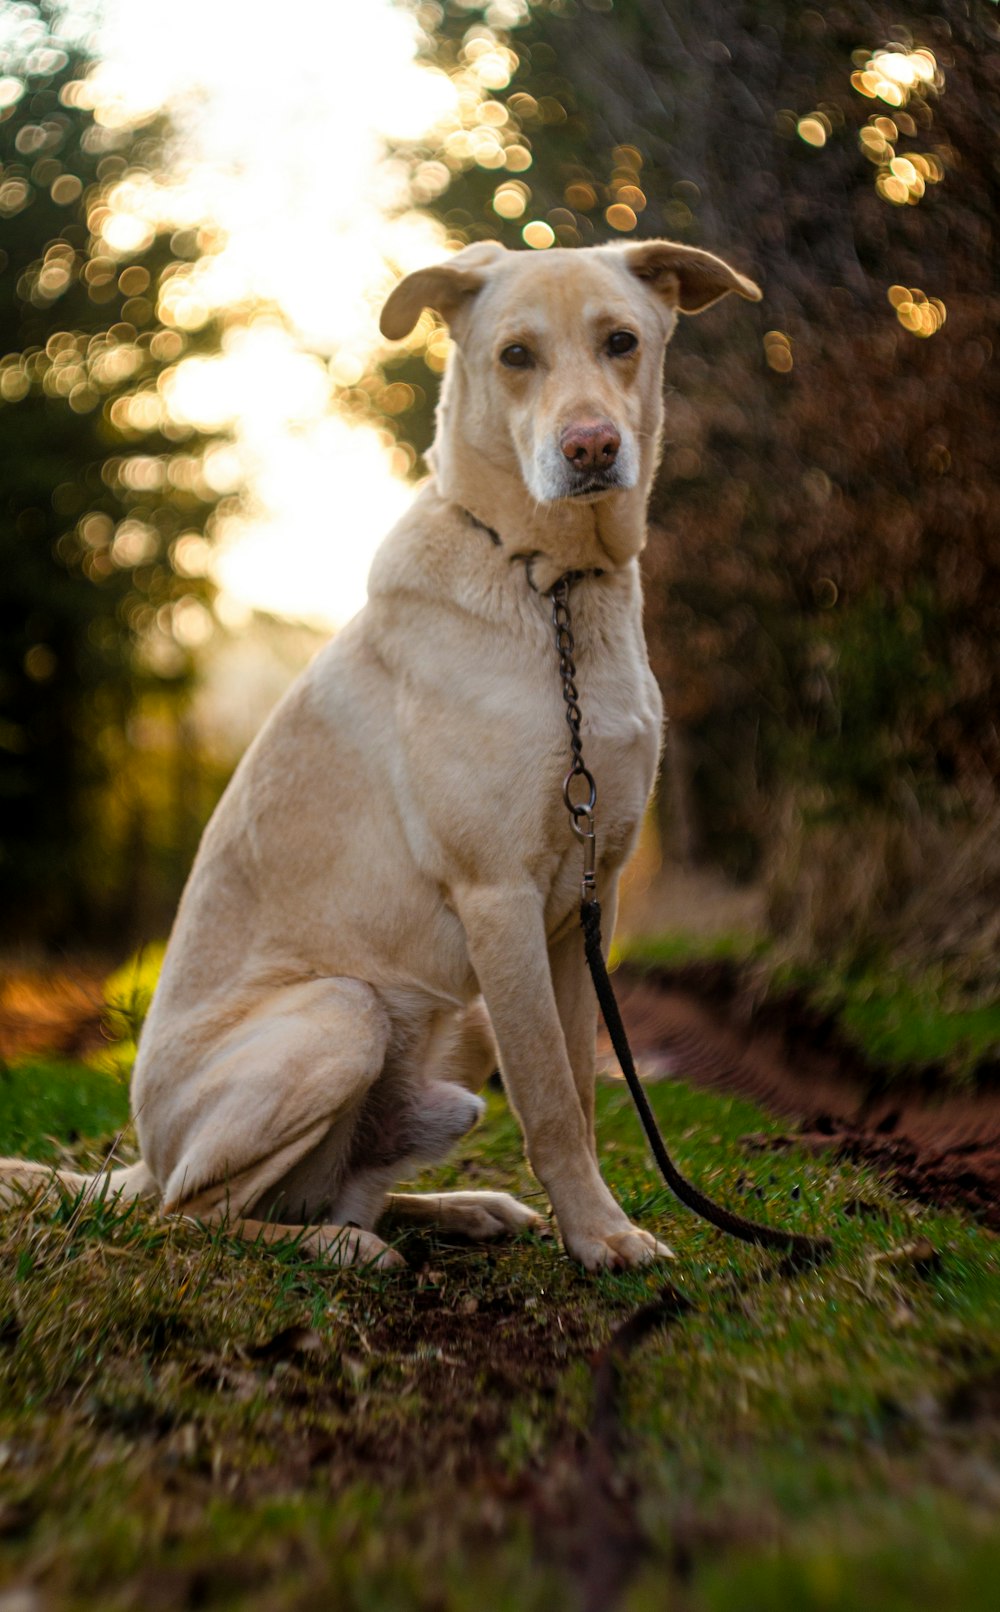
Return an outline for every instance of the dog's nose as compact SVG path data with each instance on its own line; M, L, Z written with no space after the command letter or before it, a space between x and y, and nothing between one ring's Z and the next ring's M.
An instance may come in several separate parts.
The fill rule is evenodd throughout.
M579 471L611 468L621 445L620 434L609 419L579 421L565 429L560 438L560 447L567 460Z

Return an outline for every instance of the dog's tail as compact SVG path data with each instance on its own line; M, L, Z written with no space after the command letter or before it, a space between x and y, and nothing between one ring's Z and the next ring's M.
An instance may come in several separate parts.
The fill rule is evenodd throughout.
M15 1158L0 1158L0 1209L29 1205L53 1194L75 1199L84 1193L92 1200L118 1198L122 1203L157 1195L157 1184L143 1160L130 1166L115 1169L109 1168L88 1174Z

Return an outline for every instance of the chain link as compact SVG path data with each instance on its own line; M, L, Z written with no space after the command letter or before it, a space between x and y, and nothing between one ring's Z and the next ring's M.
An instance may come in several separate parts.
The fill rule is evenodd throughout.
M570 603L570 588L577 575L571 572L560 577L551 590L553 627L561 677L566 720L570 734L571 765L563 784L563 796L573 831L584 847L584 865L581 886L582 900L592 900L596 893L596 843L594 818L597 799L596 781L584 762L581 730L582 718L576 681L575 650ZM586 791L586 799L574 801L574 789L578 779Z

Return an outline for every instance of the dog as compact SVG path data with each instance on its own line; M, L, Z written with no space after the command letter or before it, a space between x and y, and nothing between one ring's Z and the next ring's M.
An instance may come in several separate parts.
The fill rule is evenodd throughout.
M441 1159L483 1112L479 1091L497 1064L567 1252L587 1269L635 1267L671 1251L627 1218L600 1175L594 1130L596 1004L585 968L579 924L580 851L561 796L569 743L552 634L550 588L569 572L585 755L600 787L597 878L610 936L620 872L634 845L658 765L663 706L644 651L639 561L662 431L662 359L679 314L696 314L730 293L759 301L760 289L719 257L689 246L653 240L585 249L514 252L484 241L401 280L385 303L380 326L387 339L405 339L428 308L447 323L454 342L438 410L430 478L374 558L366 607L331 641L289 691L247 751L206 830L182 899L135 1064L131 1097L142 1162L95 1179L7 1159L0 1166L7 1192L50 1182L160 1200L162 1208L269 1242L299 1235L303 1249L341 1263L400 1264L375 1227L384 1213L476 1239L543 1228L548 1222L503 1192L399 1193L392 1188L422 1164Z

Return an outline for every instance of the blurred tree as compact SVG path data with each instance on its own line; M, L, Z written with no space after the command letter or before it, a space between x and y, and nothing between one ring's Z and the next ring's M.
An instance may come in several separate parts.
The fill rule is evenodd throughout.
M93 106L87 55L59 38L56 8L46 4L4 6L0 84L0 425L7 443L0 520L0 931L52 941L128 925L138 898L146 824L126 741L143 690L157 689L152 716L175 710L190 671L190 646L199 636L208 597L199 536L217 496L206 477L202 442L169 418L157 383L182 354L216 339L210 328L193 337L170 312L170 286L199 248L191 232L172 233L143 207L143 191L164 148L163 126L136 128Z
M997 268L999 26L994 8L957 0L915 0L903 10L852 0L819 11L776 0L750 8L734 0L494 0L489 6L451 0L411 7L426 36L425 56L457 84L459 109L431 143L407 150L415 201L434 210L457 240L489 236L538 249L660 234L722 252L763 283L761 309L721 307L682 326L667 357L667 430L646 561L648 635L671 715L663 831L675 853L712 858L744 876L789 840L788 823L844 823L846 837L823 840L831 874L826 898L836 904L837 867L872 812L911 821L923 805L945 810L995 792L1000 775L1000 550L998 546L997 369L989 328L1000 309ZM906 894L888 863L873 881L873 895L890 905ZM400 416L421 448L428 432L427 411ZM413 350L402 361L427 386Z

